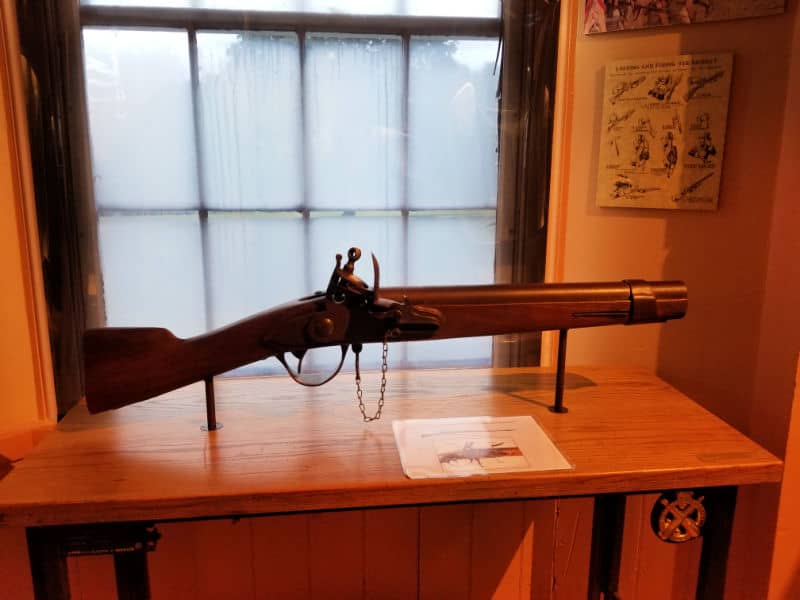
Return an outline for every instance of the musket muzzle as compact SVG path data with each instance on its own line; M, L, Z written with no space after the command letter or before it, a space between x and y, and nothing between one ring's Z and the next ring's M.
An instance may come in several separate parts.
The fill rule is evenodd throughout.
M624 280L630 286L630 312L627 324L651 323L680 318L685 315L688 307L688 292L686 284L681 281L669 281L649 282L642 280Z

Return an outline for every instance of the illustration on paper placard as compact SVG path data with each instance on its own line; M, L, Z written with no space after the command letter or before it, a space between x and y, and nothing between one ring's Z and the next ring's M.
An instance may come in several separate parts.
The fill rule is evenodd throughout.
M517 443L510 437L492 437L476 439L465 439L459 435L452 438L436 440L436 455L441 468L446 471L491 470L526 467L528 463Z
M676 130L680 133L682 134L683 133L683 129L679 115L675 112L672 117L672 128Z
M584 34L591 34L640 29L672 25L690 25L697 23L779 14L784 12L785 0L585 0L584 21Z
M678 161L678 149L674 141L674 135L670 130L662 140L664 153L664 167L667 173L667 177L670 178Z
M613 104L617 102L623 95L639 86L646 78L644 76L631 80L619 82L614 88L612 92L610 102Z
M645 135L640 133L636 137L634 141L634 158L631 162L632 166L638 169L644 168L650 156L649 149L649 145Z
M612 197L615 198L638 199L648 193L660 190L658 187L645 188L640 186L627 176L620 174L614 184L614 188L612 191Z
M725 133L732 64L732 54L691 55L619 61L606 66L604 100L598 165L597 204L601 206L710 210L717 207Z
M688 101L694 98L697 93L707 86L721 79L724 75L724 71L720 70L712 74L704 77L690 77L688 90L684 96L684 100Z
M713 164L713 158L717 152L716 148L713 142L711 133L707 132L699 137L696 145L691 148L688 153L691 157L698 159L702 162L703 166L708 166Z
M612 112L609 118L607 126L607 131L609 132L614 131L619 129L621 125L627 121L635 112L634 108L629 110L619 115L615 112Z
M687 198L691 194L700 188L704 182L711 178L715 174L712 172L705 175L699 179L682 189L679 195L674 198L674 202L679 202Z
M682 74L675 75L668 73L656 77L653 85L648 92L649 95L660 101L670 101L676 88L682 79Z
M651 138L656 138L656 133L651 121L649 117L641 117L638 121L634 128L635 133L636 132L649 134Z
M705 130L710 128L711 119L710 115L706 112L702 112L697 114L694 121L690 126L690 130Z

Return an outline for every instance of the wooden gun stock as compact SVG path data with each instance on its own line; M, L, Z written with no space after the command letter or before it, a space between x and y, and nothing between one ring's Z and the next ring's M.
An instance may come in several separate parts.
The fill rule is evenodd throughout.
M204 378L205 374L197 355L196 345L190 340L179 339L165 328L110 328L89 330L84 334L84 363L87 405L91 413L124 406L138 401L143 397L152 397Z

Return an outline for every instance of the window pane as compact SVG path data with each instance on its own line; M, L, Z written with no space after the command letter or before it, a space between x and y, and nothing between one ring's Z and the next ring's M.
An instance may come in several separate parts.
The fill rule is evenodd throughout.
M297 215L278 216L261 214L211 213L208 220L208 246L209 250L212 306L212 327L219 327L308 294L305 271L306 258L303 237L303 220Z
M302 204L300 71L298 38L295 34L243 33L201 33L197 35L200 90L203 173L205 204L212 208L268 208L287 209L298 208Z
M494 282L495 236L495 215L493 211L476 211L472 213L460 214L412 213L408 227L409 285L433 285L488 284Z
M460 40L444 38L412 37L410 45L409 100L409 203L411 208L492 207L496 206L497 172L497 74L493 74L498 40Z
M165 327L181 338L202 333L205 329L205 310L200 228L197 213L183 215L107 216L99 218L99 246L108 326L146 326Z
M309 206L316 209L382 209L399 207L401 202L402 152L402 51L400 38L395 37L373 38L374 37L313 35L307 39L305 80L307 141L308 145L310 189Z
M410 216L408 228L409 277L411 285L443 285L486 284L494 282L495 214L491 211L481 211L474 214L433 215L423 213ZM408 343L408 365L426 367L467 365L472 366L489 366L490 362L492 342L490 337Z
M196 167L187 35L182 32L160 31L142 31L90 28L83 31L86 82L95 196L98 207L145 209L160 208L179 209L197 207Z

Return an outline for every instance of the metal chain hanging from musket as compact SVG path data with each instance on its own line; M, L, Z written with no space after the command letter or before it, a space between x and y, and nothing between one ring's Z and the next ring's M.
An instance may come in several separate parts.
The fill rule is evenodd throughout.
M388 368L388 342L384 336L382 350L381 382L378 405L376 412L370 417L366 412L366 408L363 399L363 391L361 387L360 364L360 355L362 348L362 344L353 344L353 351L355 355L355 372L356 394L358 402L358 406L364 422L369 422L379 420L381 416L385 399L386 379L386 375Z

